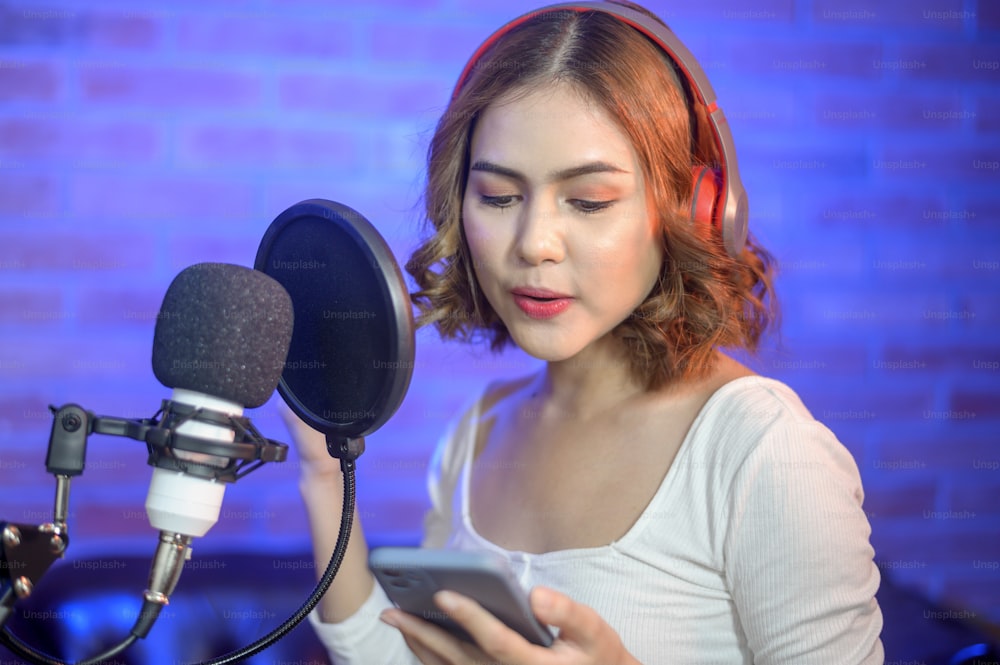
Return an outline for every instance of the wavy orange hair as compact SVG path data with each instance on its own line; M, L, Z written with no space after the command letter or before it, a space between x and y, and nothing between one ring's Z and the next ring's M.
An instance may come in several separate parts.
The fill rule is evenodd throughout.
M718 162L703 108L690 108L670 61L659 48L627 24L603 12L554 11L537 15L505 33L482 55L440 119L429 148L425 206L432 233L413 253L406 266L419 288L412 295L420 325L434 324L443 338L472 339L485 336L496 351L511 342L509 332L482 294L475 277L460 215L469 167L469 147L477 119L490 104L556 81L573 84L615 119L636 148L661 226L664 260L658 282L644 302L612 332L626 341L633 375L650 389L708 372L716 347L756 350L763 334L777 316L772 284L773 258L751 236L739 257L729 257L717 235L695 227L690 218L691 164Z

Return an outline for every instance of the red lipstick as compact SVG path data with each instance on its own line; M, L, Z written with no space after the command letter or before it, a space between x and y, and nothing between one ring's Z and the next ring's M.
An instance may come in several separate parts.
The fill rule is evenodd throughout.
M531 318L538 319L547 319L552 318L563 312L572 304L573 297L546 289L527 287L519 287L511 290L515 303L520 309Z

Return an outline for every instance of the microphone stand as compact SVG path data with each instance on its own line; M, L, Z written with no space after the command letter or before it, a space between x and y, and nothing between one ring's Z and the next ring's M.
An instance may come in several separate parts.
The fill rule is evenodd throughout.
M57 559L62 557L69 542L67 527L70 479L83 473L88 433L88 414L76 405L68 405L58 410L52 409L54 418L46 462L47 470L56 476L56 494L53 521L35 525L0 522L0 597L0 626L4 625L12 612L16 600L29 597L39 580Z
M64 555L69 540L67 526L70 478L82 474L85 462L87 440L91 433L122 436L146 442L149 453L149 463L225 482L233 482L269 461L284 461L287 456L287 445L262 437L249 420L164 400L160 410L152 419L135 420L96 416L74 403L52 410L54 419L46 461L47 470L56 476L56 495L53 522L31 525L0 522L0 628L0 643L29 662L44 665L69 665L63 661L40 652L19 639L4 626L17 600L29 597L40 579L56 560ZM266 648L282 637L311 612L331 583L345 554L350 532L355 499L355 460L364 450L364 439L327 438L329 454L341 458L341 467L345 477L345 502L338 542L325 574L308 600L290 619L266 636L248 647L216 660L211 664L235 662ZM102 653L76 665L95 665L120 653L138 639L148 634L179 577L180 565L169 579L150 579L142 610L129 634L122 642ZM213 442L176 433L171 429L191 419L230 426L237 435L232 443ZM187 554L190 538L177 533L165 543L162 532L156 558L176 558L179 562ZM186 461L172 454L175 449L232 458L223 469Z
M344 496L340 527L336 545L326 570L311 594L299 609L286 621L266 635L248 646L199 665L221 665L240 662L265 649L289 632L297 625L314 609L328 589L336 575L346 553L352 527L355 504L356 476L356 459L364 450L364 439L335 437L327 435L327 449L331 456L340 459L340 464L344 477Z

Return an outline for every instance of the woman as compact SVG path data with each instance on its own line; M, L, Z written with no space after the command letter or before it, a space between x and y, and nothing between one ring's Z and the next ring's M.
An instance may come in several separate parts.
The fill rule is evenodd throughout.
M455 594L439 594L438 602L476 638L476 646L460 642L431 625L392 608L368 571L359 523L339 575L311 620L337 663L472 663L625 665L639 663L882 663L881 615L874 597L878 582L856 464L830 431L814 420L792 391L727 357L720 348L753 351L772 318L770 256L751 238L744 240L732 215L692 215L692 167L723 161L704 106L687 98L695 83L677 71L664 47L647 38L651 17L617 3L587 9L546 10L501 29L470 62L435 133L429 154L426 202L433 233L409 260L422 324L434 324L445 338L488 338L495 349L512 343L546 363L537 375L491 385L445 436L433 463L424 546L500 551L531 594L532 607L539 620L558 629L558 641L548 649L530 645L472 602ZM305 461L301 488L310 516L319 570L325 567L337 537L326 518L341 499L341 475L319 435L293 422L294 439ZM735 180L734 165L727 163L722 175Z

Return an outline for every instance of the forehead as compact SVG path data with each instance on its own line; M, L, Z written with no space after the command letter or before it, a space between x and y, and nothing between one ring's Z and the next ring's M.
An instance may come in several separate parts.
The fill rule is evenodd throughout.
M593 99L569 83L552 83L515 91L506 95L487 107L480 117L472 137L471 150L474 159L485 159L535 172L600 159L620 162L622 167L631 170L637 163L637 155L628 137L611 115Z

